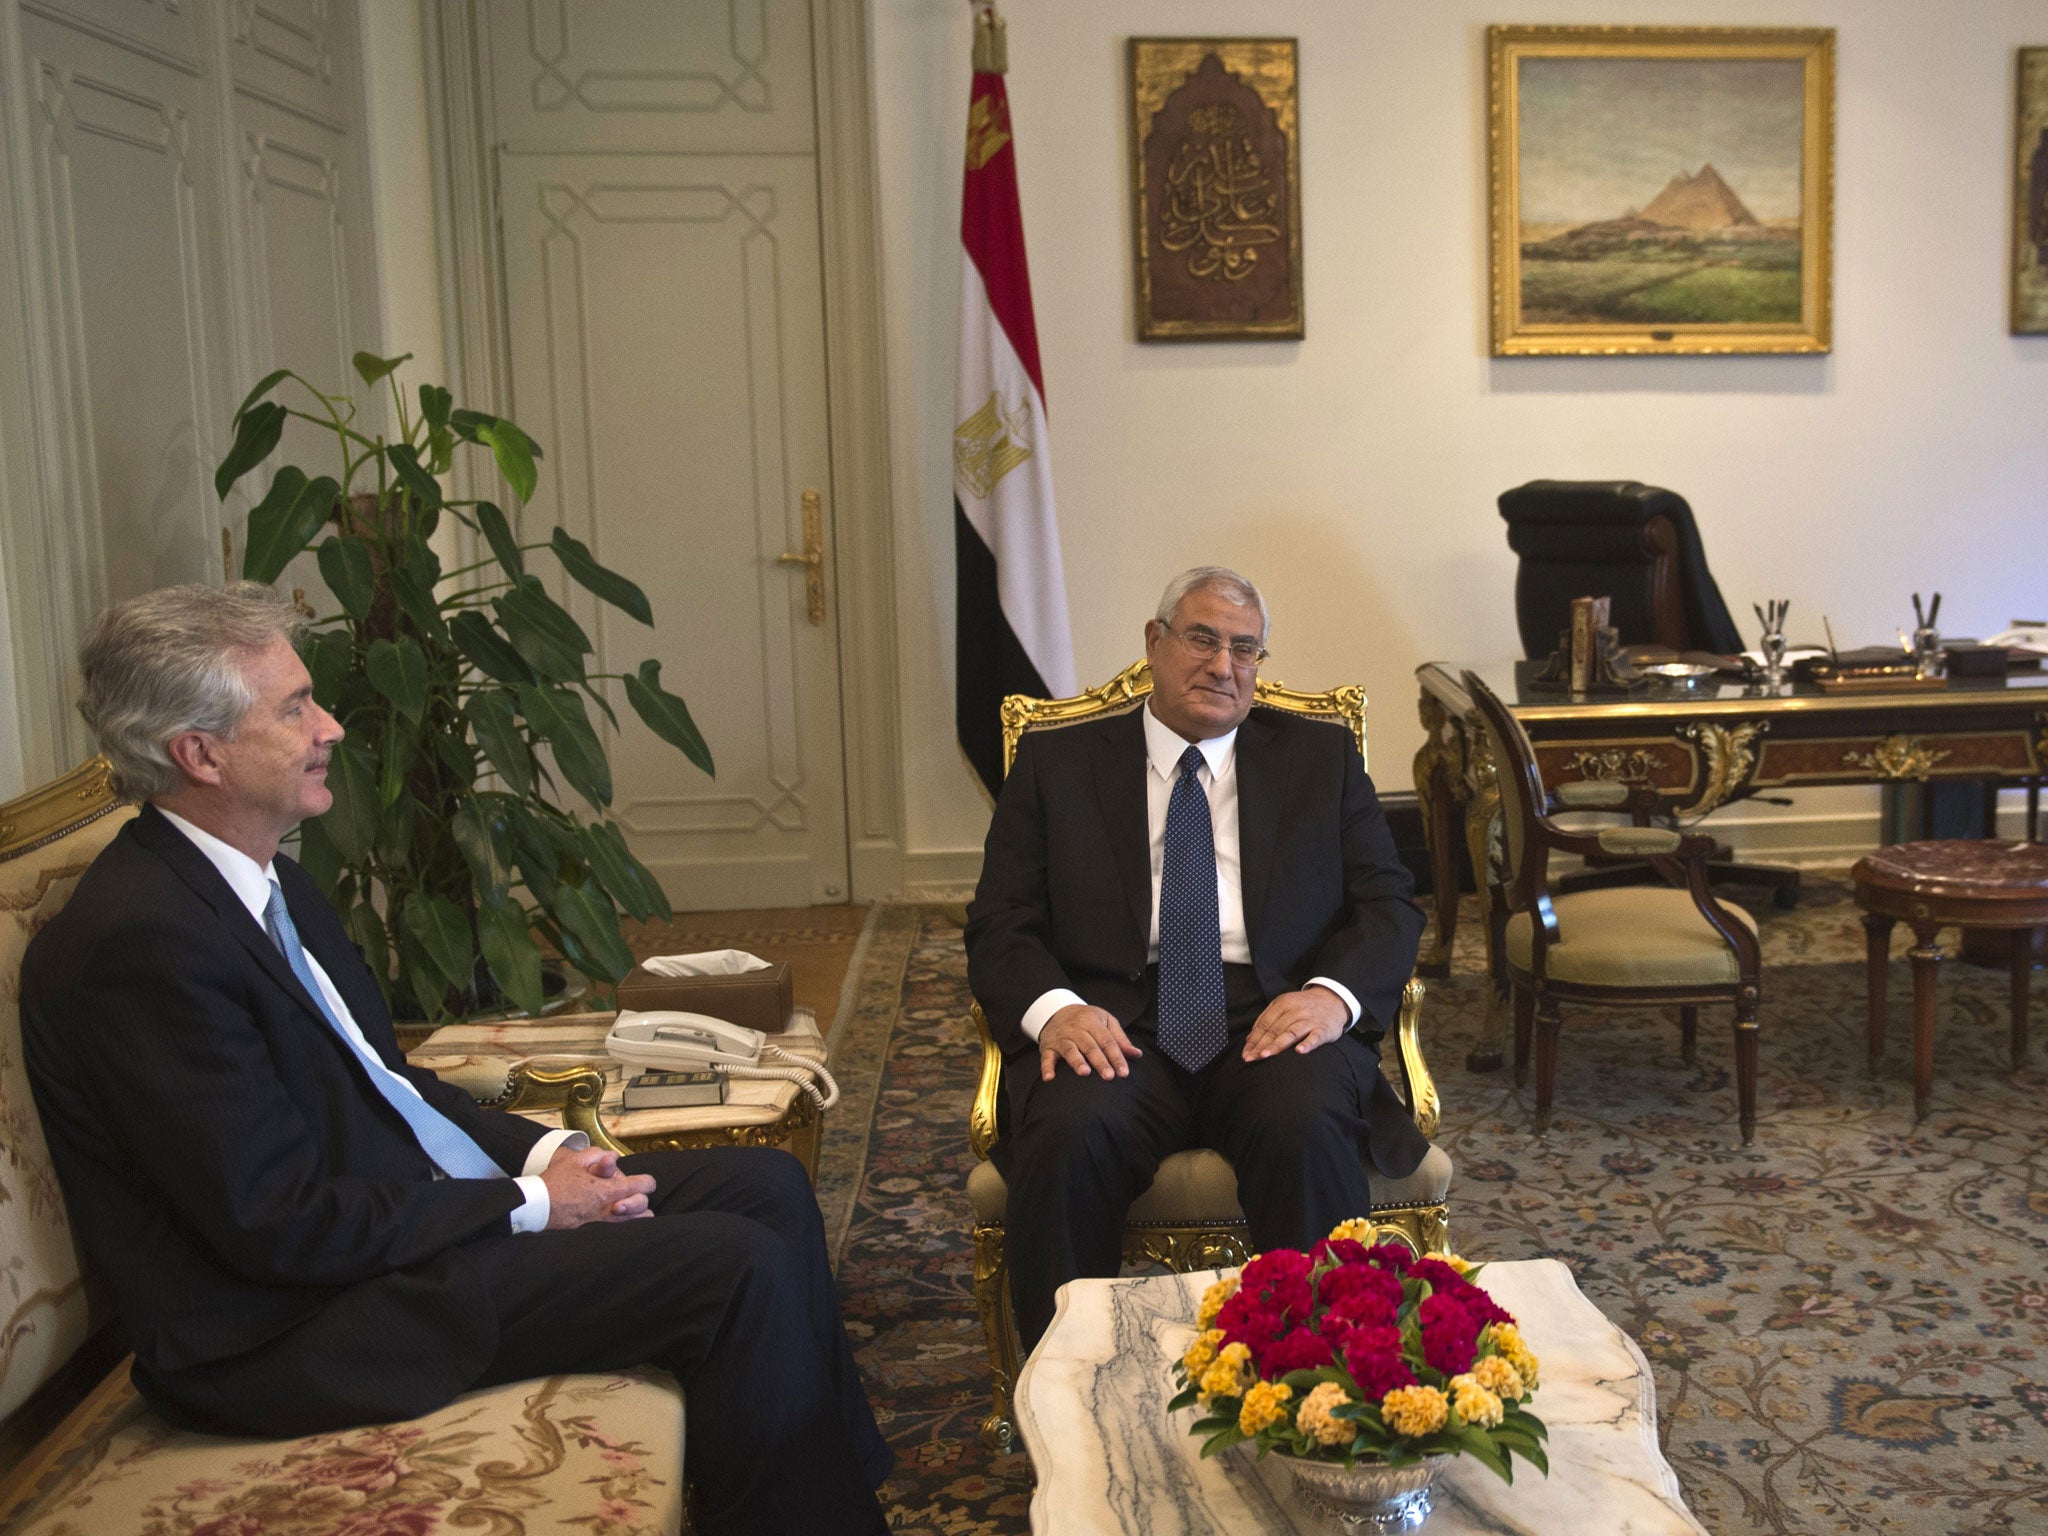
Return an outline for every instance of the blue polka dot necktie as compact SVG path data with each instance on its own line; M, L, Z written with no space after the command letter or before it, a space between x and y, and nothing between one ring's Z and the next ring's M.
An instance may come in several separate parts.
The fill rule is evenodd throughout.
M427 1102L337 1020L312 970L278 882L273 878L265 913L267 932L295 976L335 1033L356 1057L381 1095L402 1116L427 1155L451 1178L506 1178L506 1172L462 1129Z
M1221 957L1217 864L1209 802L1197 774L1203 760L1200 750L1191 744L1181 757L1166 816L1159 910L1157 1039L1165 1056L1189 1071L1199 1071L1221 1052L1228 1037L1225 983Z

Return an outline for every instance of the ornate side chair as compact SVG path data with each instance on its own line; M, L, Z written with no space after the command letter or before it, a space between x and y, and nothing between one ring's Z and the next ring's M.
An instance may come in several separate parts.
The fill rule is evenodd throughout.
M1013 1448L1012 1395L1020 1363L1004 1255L1007 1185L988 1155L999 1139L1003 1060L978 1002L971 1013L983 1050L982 1071L971 1115L968 1139L977 1160L967 1183L973 1218L975 1295L989 1355L993 1408L981 1427L982 1442L996 1451ZM1126 1262L1158 1262L1177 1272L1243 1263L1249 1255L1234 1169L1214 1150L1198 1149L1171 1154L1130 1211L1123 1239ZM1447 1248L1447 1199L1453 1172L1450 1156L1433 1146L1415 1172L1402 1181L1375 1180L1373 1218L1421 1254ZM1061 728L1139 708L1152 686L1148 664L1141 660L1104 685L1069 699L1045 700L1015 694L1005 699L1002 712L1006 772L1025 731ZM1394 1032L1406 1105L1424 1136L1434 1136L1439 1120L1438 1093L1421 1051L1418 1022L1424 987L1409 980ZM1365 752L1365 696L1357 685L1310 694L1262 679L1256 685L1256 703L1346 725Z
M1516 1083L1526 1082L1532 1032L1535 1046L1535 1123L1539 1135L1547 1128L1555 1083L1561 1004L1676 1005L1680 1008L1682 1058L1689 1066L1695 1058L1698 1005L1733 1004L1740 1131L1746 1145L1755 1127L1760 950L1753 921L1744 910L1720 905L1707 890L1713 838L1645 824L1648 806L1617 784L1570 785L1558 799L1565 809L1634 810L1637 824L1584 832L1568 831L1545 816L1546 795L1527 736L1502 701L1473 673L1465 672L1463 683L1478 706L1495 761L1509 879L1502 947L1514 1002ZM1551 852L1647 858L1674 885L1592 890L1552 896L1547 867Z

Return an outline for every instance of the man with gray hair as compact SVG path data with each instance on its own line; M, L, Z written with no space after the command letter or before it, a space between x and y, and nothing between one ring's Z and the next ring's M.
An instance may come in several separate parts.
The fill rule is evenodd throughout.
M155 591L99 615L83 647L84 713L125 792L144 801L26 953L21 996L26 1064L73 1221L97 1269L113 1282L141 1393L172 1422L211 1431L277 1437L420 1415L471 1388L574 1371L662 1365L683 1381L691 1405L687 1469L701 1496L706 1532L886 1531L873 1489L890 1465L841 1325L819 1214L801 1165L783 1152L740 1148L618 1157L573 1134L477 1107L465 1093L405 1063L376 978L309 877L278 849L286 834L333 803L325 772L343 728L318 704L294 645L299 617L267 587L244 584Z
M1051 1321L1055 1290L1068 1279L1117 1273L1125 1214L1170 1152L1212 1146L1233 1162L1253 1248L1308 1247L1339 1222L1371 1211L1366 1162L1391 1179L1413 1173L1428 1147L1379 1071L1377 1042L1395 1018L1424 922L1350 731L1253 704L1270 621L1264 598L1243 575L1208 565L1176 576L1144 632L1153 685L1144 709L1023 738L997 803L966 933L970 984L1004 1053L1010 1127L995 1151L1007 1179L1006 1254L1020 1333L1028 1349Z

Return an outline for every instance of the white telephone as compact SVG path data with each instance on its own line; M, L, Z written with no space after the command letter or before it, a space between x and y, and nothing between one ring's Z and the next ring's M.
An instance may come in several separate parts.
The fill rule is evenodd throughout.
M835 1082L822 1065L771 1045L763 1033L704 1015L680 1011L620 1012L607 1036L607 1052L621 1062L653 1070L713 1070L729 1077L787 1081L800 1087L823 1110L835 1105L840 1095Z

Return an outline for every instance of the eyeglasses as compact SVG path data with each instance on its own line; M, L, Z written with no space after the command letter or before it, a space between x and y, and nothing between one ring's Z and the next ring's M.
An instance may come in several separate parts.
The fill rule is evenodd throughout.
M1213 659L1226 648L1234 665L1241 668L1252 668L1263 662L1270 654L1268 649L1247 637L1228 642L1212 630L1197 626L1178 632L1162 622L1162 629L1180 643L1189 653L1204 661Z

